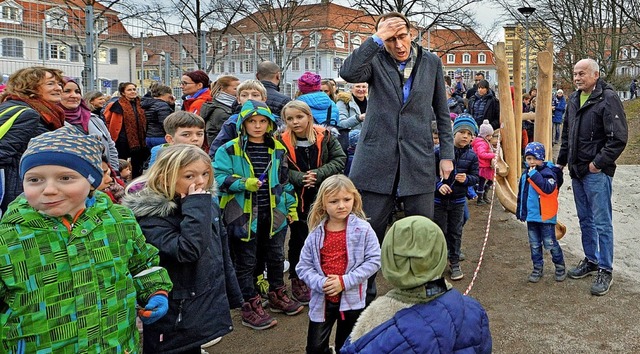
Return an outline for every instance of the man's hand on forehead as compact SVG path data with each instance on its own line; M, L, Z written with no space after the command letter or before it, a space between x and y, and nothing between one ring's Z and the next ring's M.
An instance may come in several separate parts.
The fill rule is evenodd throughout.
M403 34L402 30L406 30L406 24L402 18L397 17L393 17L381 21L378 25L378 30L375 34L379 37L384 41L393 37L399 34Z

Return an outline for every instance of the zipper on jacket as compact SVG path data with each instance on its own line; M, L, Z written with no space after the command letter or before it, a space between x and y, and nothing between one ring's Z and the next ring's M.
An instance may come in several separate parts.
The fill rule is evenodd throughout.
M180 302L178 310L178 315L176 319L175 325L178 326L182 320L182 311L183 305L185 301L185 299L182 299Z

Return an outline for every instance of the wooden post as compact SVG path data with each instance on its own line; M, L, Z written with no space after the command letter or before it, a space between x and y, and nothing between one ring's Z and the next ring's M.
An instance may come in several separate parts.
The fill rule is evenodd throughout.
M522 143L522 93L523 89L522 82L521 53L521 43L520 39L515 39L513 43L513 75L515 92L514 113L514 123L516 131L516 145L518 150L517 157L517 165L513 166L521 166L521 154L520 154Z
M552 77L553 63L551 53L547 51L538 52L537 58L538 66L538 74L537 85L538 93L537 97L536 114L534 129L534 140L541 143L545 146L546 156L547 161L552 159L552 143L551 139L552 119L551 101L552 99Z

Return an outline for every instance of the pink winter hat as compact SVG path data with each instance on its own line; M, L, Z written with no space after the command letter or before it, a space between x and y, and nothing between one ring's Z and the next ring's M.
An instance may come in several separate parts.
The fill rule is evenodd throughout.
M298 80L298 89L304 94L321 90L321 76L317 74L310 72L304 72Z

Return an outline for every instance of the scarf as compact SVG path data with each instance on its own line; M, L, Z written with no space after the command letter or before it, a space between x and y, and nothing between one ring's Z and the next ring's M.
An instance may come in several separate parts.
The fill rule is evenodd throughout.
M122 108L123 112L123 127L125 130L128 144L130 149L133 150L145 147L146 125L146 118L140 103L140 98L137 98L133 101L129 101L126 97L122 96L118 99L118 102ZM134 104L135 106L136 112L134 112Z
M236 97L225 92L220 91L216 96L216 100L221 103L229 107L231 107L236 100Z
M68 109L61 105L65 116L65 120L72 125L81 127L84 133L88 135L88 126L91 115L91 111L85 104L84 100L81 100L79 106L74 109Z
M194 94L190 96L187 96L186 99L193 99L197 98L203 93L209 89L206 87L201 89Z
M443 294L447 291L452 288L451 284L443 278L429 282L425 285L410 289L403 289L395 288L389 291L386 296L404 303L413 304L422 304L427 303L439 296Z
M398 70L400 71L403 84L410 78L413 70L413 68L416 64L417 60L417 53L418 49L416 44L412 42L410 52L410 56L405 62L399 63ZM404 64L404 66L401 65Z
M62 108L56 104L38 98L24 97L13 95L8 95L4 100L12 100L21 101L26 103L37 112L39 113L48 129L54 130L64 126L65 114Z

